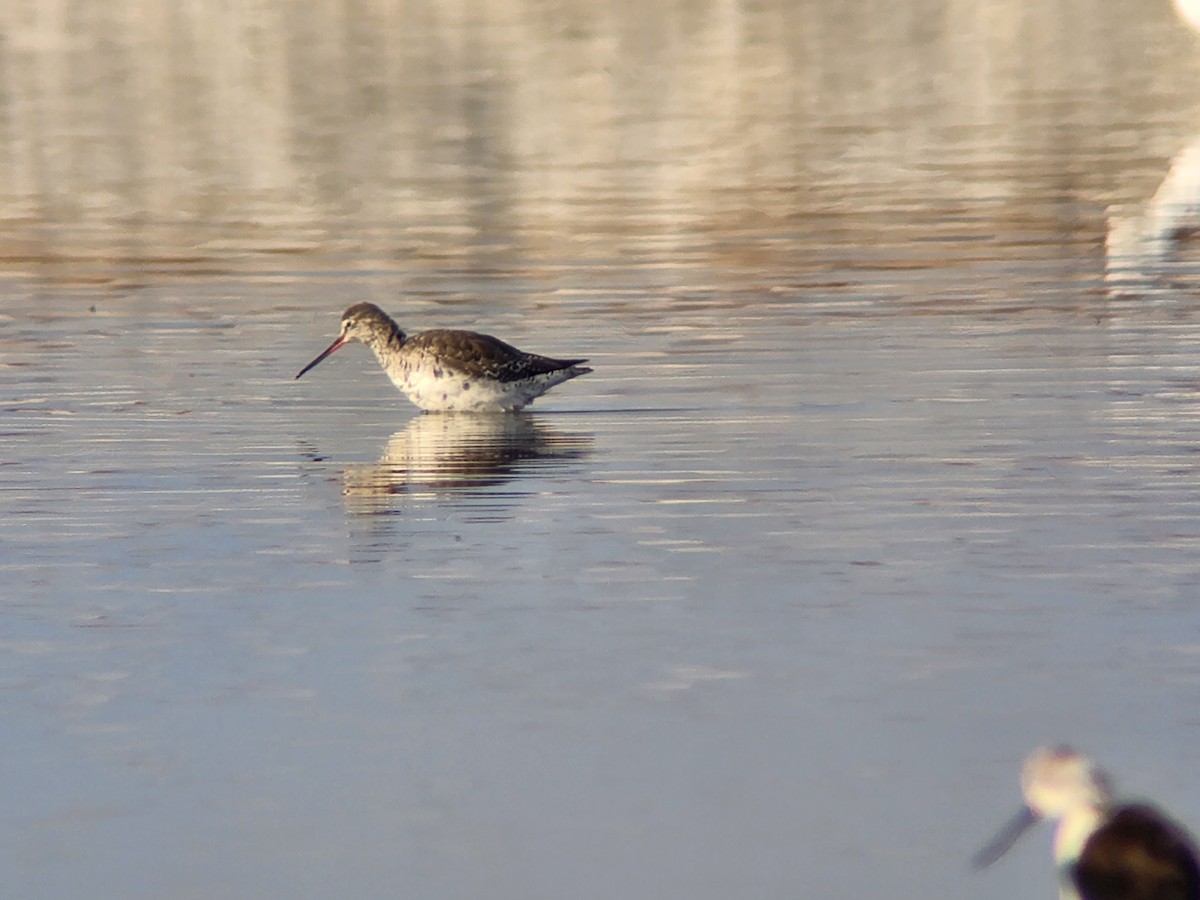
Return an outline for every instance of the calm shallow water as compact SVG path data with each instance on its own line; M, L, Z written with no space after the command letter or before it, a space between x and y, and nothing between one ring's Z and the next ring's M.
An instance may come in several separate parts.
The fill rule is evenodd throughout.
M966 860L1017 803L1016 768L1036 742L1070 739L1111 765L1120 783L1200 827L1200 793L1192 785L1200 656L1200 422L1196 250L1180 236L1193 225L1192 142L1200 127L1200 42L1161 5L944 4L680 4L666 12L511 6L315 9L304 19L249 5L227 24L192 11L163 21L130 1L48 18L34 2L7 14L0 330L0 647L4 805L0 845L13 897L971 897L1053 896L1046 829L989 873L969 873ZM342 308L366 298L411 328L472 326L541 353L590 357L596 373L557 388L520 417L418 415L359 347L341 352L297 382L291 376L333 337Z

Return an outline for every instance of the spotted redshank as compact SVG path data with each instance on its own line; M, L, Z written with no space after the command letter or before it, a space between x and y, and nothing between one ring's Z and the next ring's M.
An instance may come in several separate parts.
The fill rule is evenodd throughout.
M408 336L379 307L366 302L353 305L343 313L339 337L296 375L297 379L345 344L358 341L370 348L393 383L419 408L429 411L503 412L520 410L554 386L593 370L581 365L586 359L562 360L526 353L494 337L465 330L431 330Z
M1001 857L1028 827L1041 819L1058 819L1053 850L1060 881L1060 900L1200 900L1200 868L1194 843L1185 830L1153 806L1147 804L1113 805L1109 778L1090 760L1068 747L1035 749L1024 765L1021 784L1026 806L972 861L977 868L987 867Z

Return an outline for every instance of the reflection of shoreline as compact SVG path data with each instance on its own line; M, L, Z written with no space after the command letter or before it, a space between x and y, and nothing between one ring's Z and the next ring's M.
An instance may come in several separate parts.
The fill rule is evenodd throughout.
M1148 287L1163 276L1180 239L1200 225L1200 134L1196 134L1190 142L1175 155L1165 177L1150 200L1130 214L1119 210L1110 213L1106 241L1106 266L1105 279L1113 293L1136 292L1138 287Z
M475 492L502 485L519 476L562 465L587 454L591 439L589 435L568 434L549 427L534 417L520 414L480 415L447 413L417 415L405 429L392 435L378 463L349 465L344 472L344 493L349 513L368 514L389 510L400 500L407 498L434 499Z
M347 261L411 278L442 264L417 252L397 266L396 245L440 248L465 235L510 235L524 258L552 265L543 277L557 288L560 259L574 259L583 240L593 260L619 259L652 239L662 256L710 247L717 271L732 262L760 272L764 247L743 260L747 231L780 222L782 266L794 270L793 225L814 219L813 267L822 272L831 227L852 245L851 228L880 195L922 205L932 194L974 205L981 179L993 179L1020 202L1041 202L1039 182L1022 178L1024 162L1059 157L1064 129L1026 126L1042 107L1023 90L1028 59L1047 83L1068 84L1087 72L1087 94L1129 96L1178 79L1179 52L1146 54L1143 76L1133 80L1123 65L1096 65L1131 36L1120 6L1097 4L1085 30L1055 5L1010 1L944 4L944 27L913 27L927 17L921 5L795 2L646 4L616 9L570 0L454 4L316 3L300 18L285 3L172 4L120 1L87 5L89 15L14 13L3 21L5 146L6 260L22 269L41 262L61 276L90 261L115 280L156 283L167 272L276 271L281 259L343 271ZM997 159L991 139L955 146L949 170L929 163L944 150L944 127L973 134L976 112L958 121L946 110L977 111L1020 142ZM981 232L1010 227L1002 217L981 223ZM32 10L44 7L29 0L8 7Z

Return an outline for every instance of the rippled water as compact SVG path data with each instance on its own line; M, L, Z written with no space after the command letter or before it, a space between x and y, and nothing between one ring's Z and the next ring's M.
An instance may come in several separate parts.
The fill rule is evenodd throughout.
M967 859L1018 802L1017 766L1036 742L1071 739L1110 765L1120 783L1200 827L1200 793L1191 784L1200 662L1200 382L1197 254L1189 238L1200 211L1200 42L1162 2L699 3L645 6L314 3L304 16L264 2L228 10L21 1L0 15L0 573L0 749L6 759L0 853L12 897L1053 897L1046 830L988 873L968 872ZM468 326L547 355L589 357L595 373L559 386L520 416L419 415L359 347L292 378L334 335L342 308L361 299L380 304L409 329Z

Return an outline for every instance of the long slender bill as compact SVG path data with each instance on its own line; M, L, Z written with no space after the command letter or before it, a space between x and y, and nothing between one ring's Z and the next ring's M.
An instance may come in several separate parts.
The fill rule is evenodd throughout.
M1029 807L1023 807L999 832L993 839L973 856L971 861L973 868L978 869L986 868L1003 856L1026 830L1038 821L1038 817Z
M306 373L347 342L344 336L339 336L331 345L302 369L295 377L297 379Z

